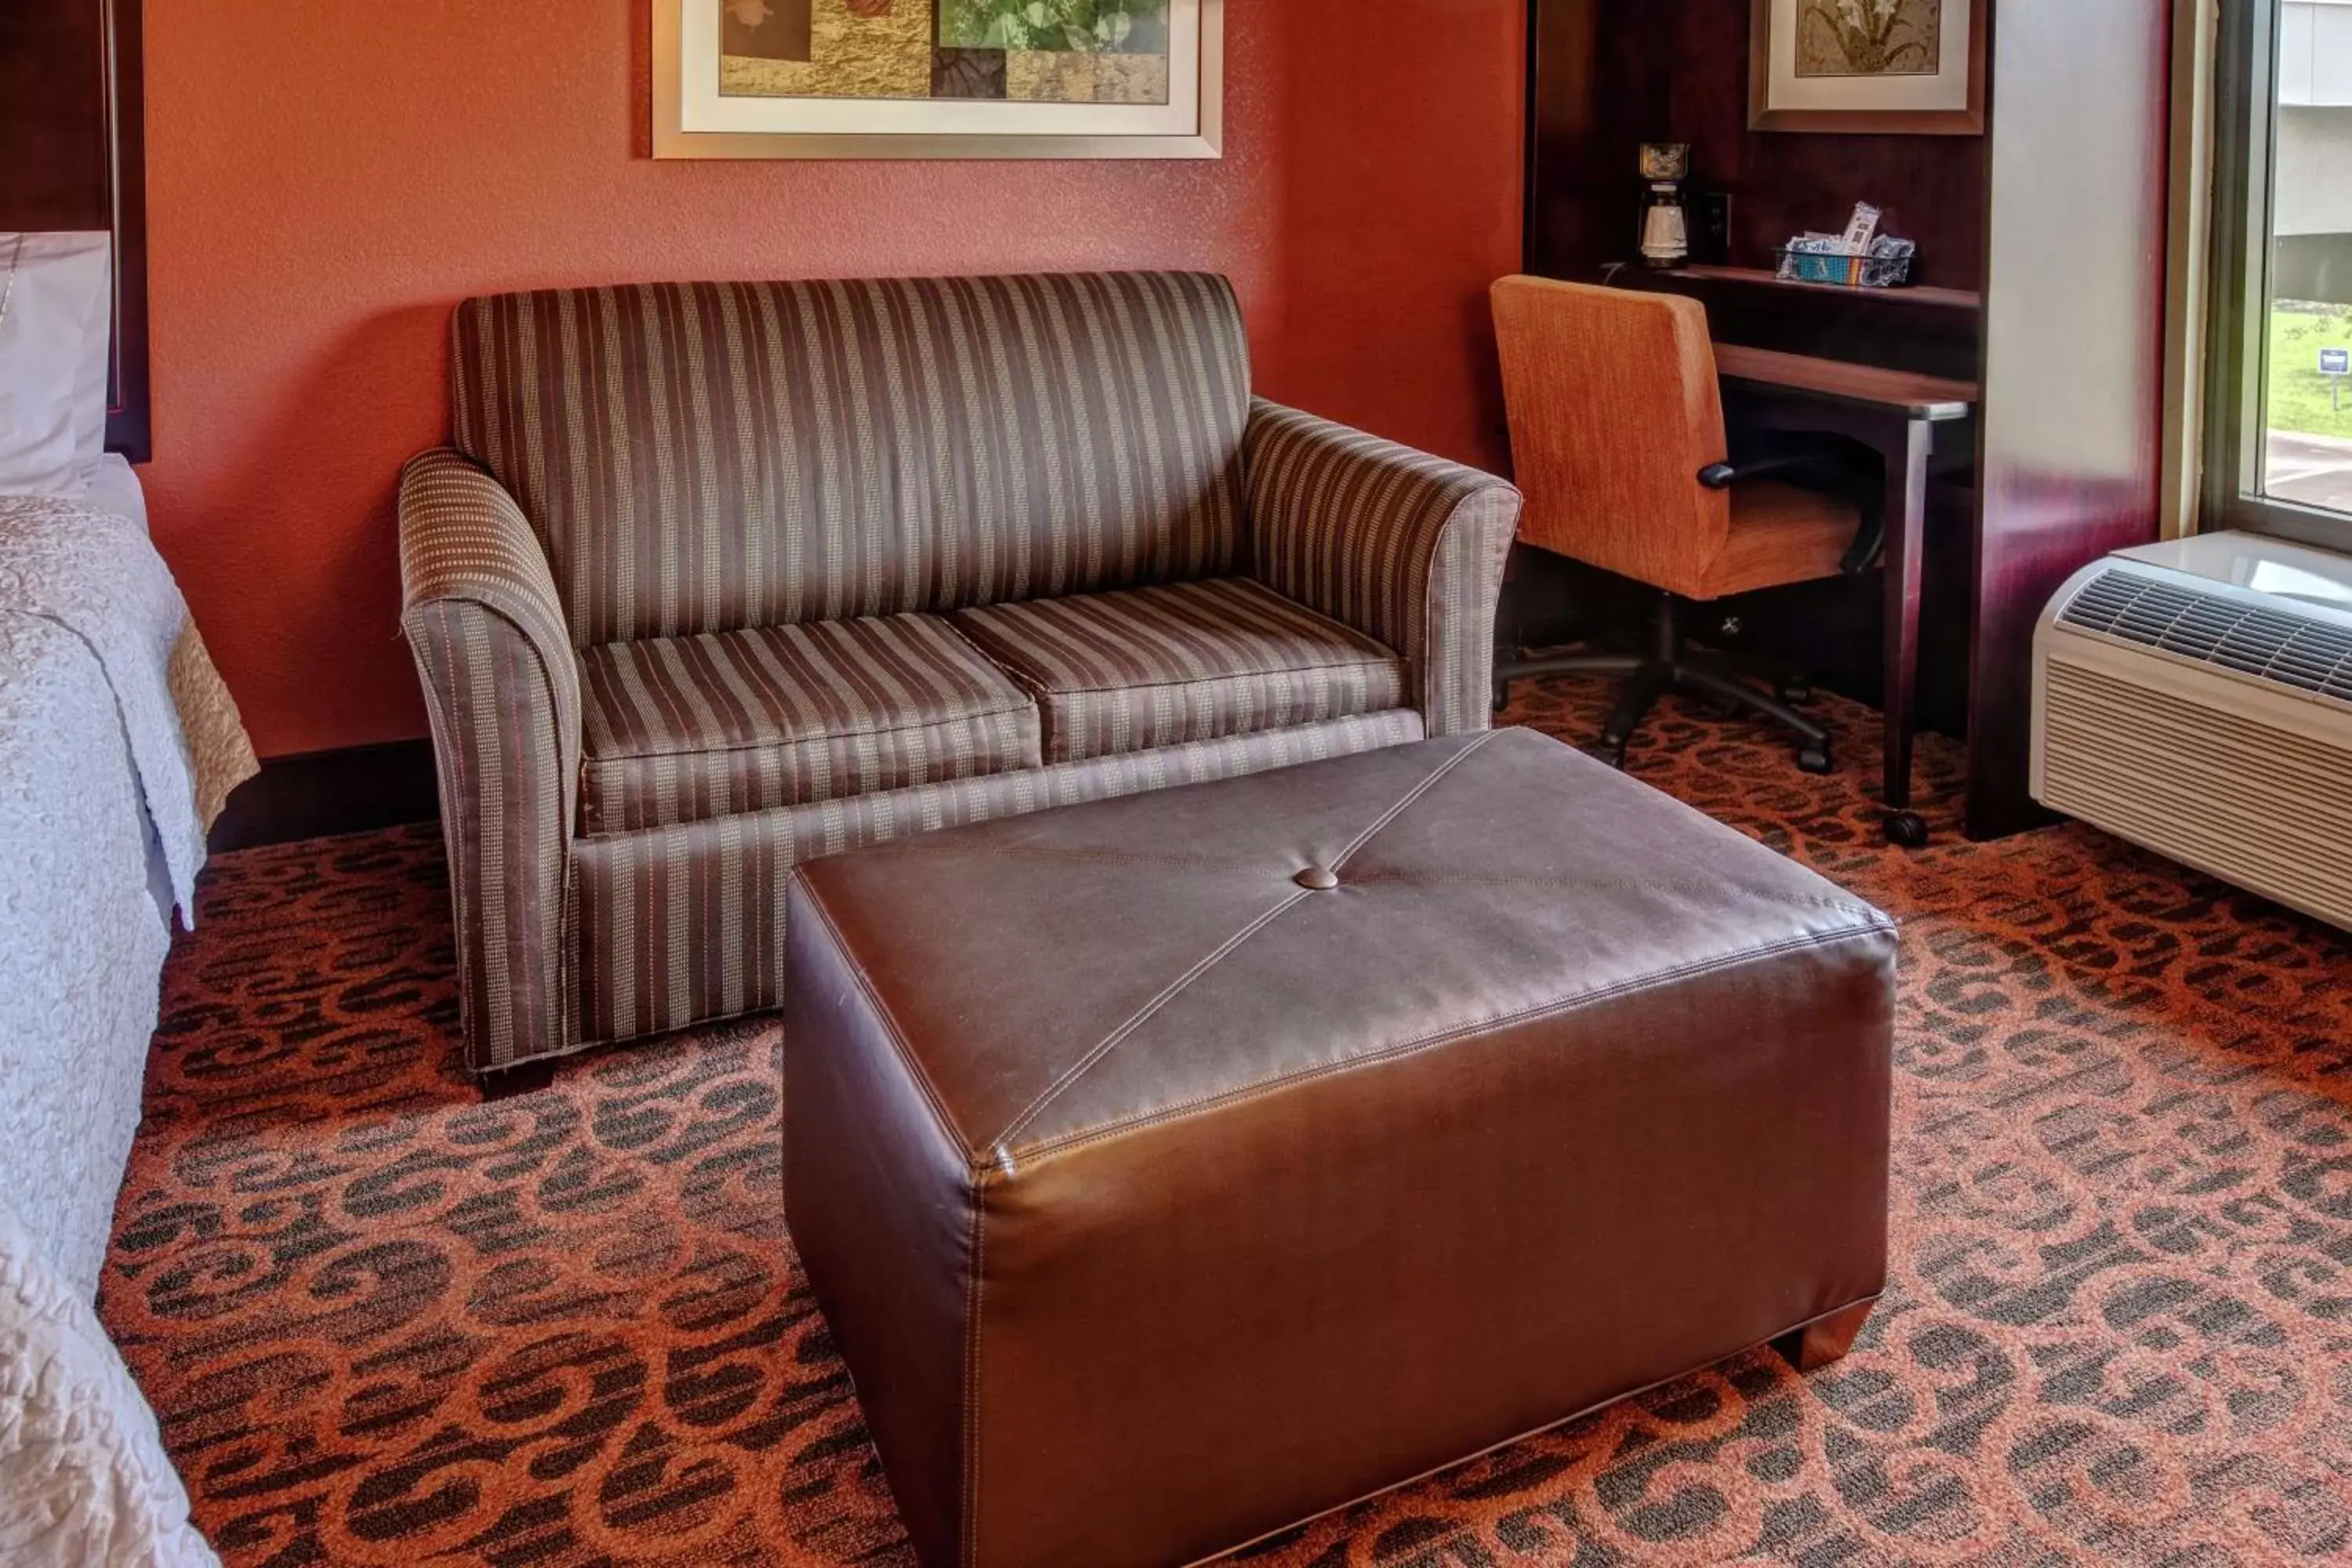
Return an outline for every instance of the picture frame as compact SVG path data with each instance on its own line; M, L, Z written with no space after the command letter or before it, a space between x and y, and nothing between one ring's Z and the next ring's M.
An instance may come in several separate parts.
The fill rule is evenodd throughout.
M1223 155L1223 0L1054 0L1014 5L1007 0L652 0L652 153L657 159L1216 159Z
M1990 0L1753 0L1749 127L1761 132L1858 134L1979 135L1985 132Z

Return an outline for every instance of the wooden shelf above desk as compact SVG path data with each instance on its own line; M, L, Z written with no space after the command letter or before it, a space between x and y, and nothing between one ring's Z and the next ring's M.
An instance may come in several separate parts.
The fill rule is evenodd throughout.
M1984 300L1979 291L1932 287L1910 287L1889 289L1861 289L1833 285L1787 280L1769 269L1724 266L1692 266L1679 269L1681 276L1704 281L1749 285L1769 289L1797 290L1873 303L1921 306L1980 312Z
M1979 369L1982 297L1974 291L1937 288L1866 289L1784 281L1765 268L1696 266L1668 271L1627 266L1612 274L1618 286L1698 298L1707 308L1712 335L1718 342L1789 353L1872 363L1955 380L1973 380Z

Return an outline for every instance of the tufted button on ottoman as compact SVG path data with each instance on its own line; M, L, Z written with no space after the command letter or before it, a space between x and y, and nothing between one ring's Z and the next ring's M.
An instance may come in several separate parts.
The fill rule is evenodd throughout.
M785 1190L792 1235L848 1367L918 1554L929 1568L1160 1568L1196 1561L1780 1335L1808 1361L1842 1352L1884 1281L1895 932L1886 918L1760 846L1547 739L1518 730L1449 740L938 835L804 866L790 893Z

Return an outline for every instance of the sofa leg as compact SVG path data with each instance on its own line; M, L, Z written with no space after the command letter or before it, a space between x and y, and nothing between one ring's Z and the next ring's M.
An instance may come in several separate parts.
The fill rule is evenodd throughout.
M498 1069L478 1076L477 1081L482 1103L496 1103L551 1088L554 1080L557 1062L549 1058Z
M1801 1374L1811 1373L1842 1359L1848 1353L1876 1303L1875 1297L1831 1314L1773 1340L1771 1347Z

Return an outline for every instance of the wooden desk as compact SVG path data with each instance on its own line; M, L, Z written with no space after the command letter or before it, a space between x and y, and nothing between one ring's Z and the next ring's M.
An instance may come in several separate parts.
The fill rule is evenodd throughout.
M1968 417L1979 398L1976 384L1875 366L1718 343L1715 350L1718 375L1727 383L1874 410L1897 410L1909 419L1938 424Z
M1928 468L1939 429L1969 420L1979 398L1975 384L1911 373L1731 345L1717 345L1715 356L1731 411L1752 427L1841 434L1876 449L1885 462L1885 655L1884 681L1886 831L1890 841L1914 847L1926 841L1927 825L1910 807Z

